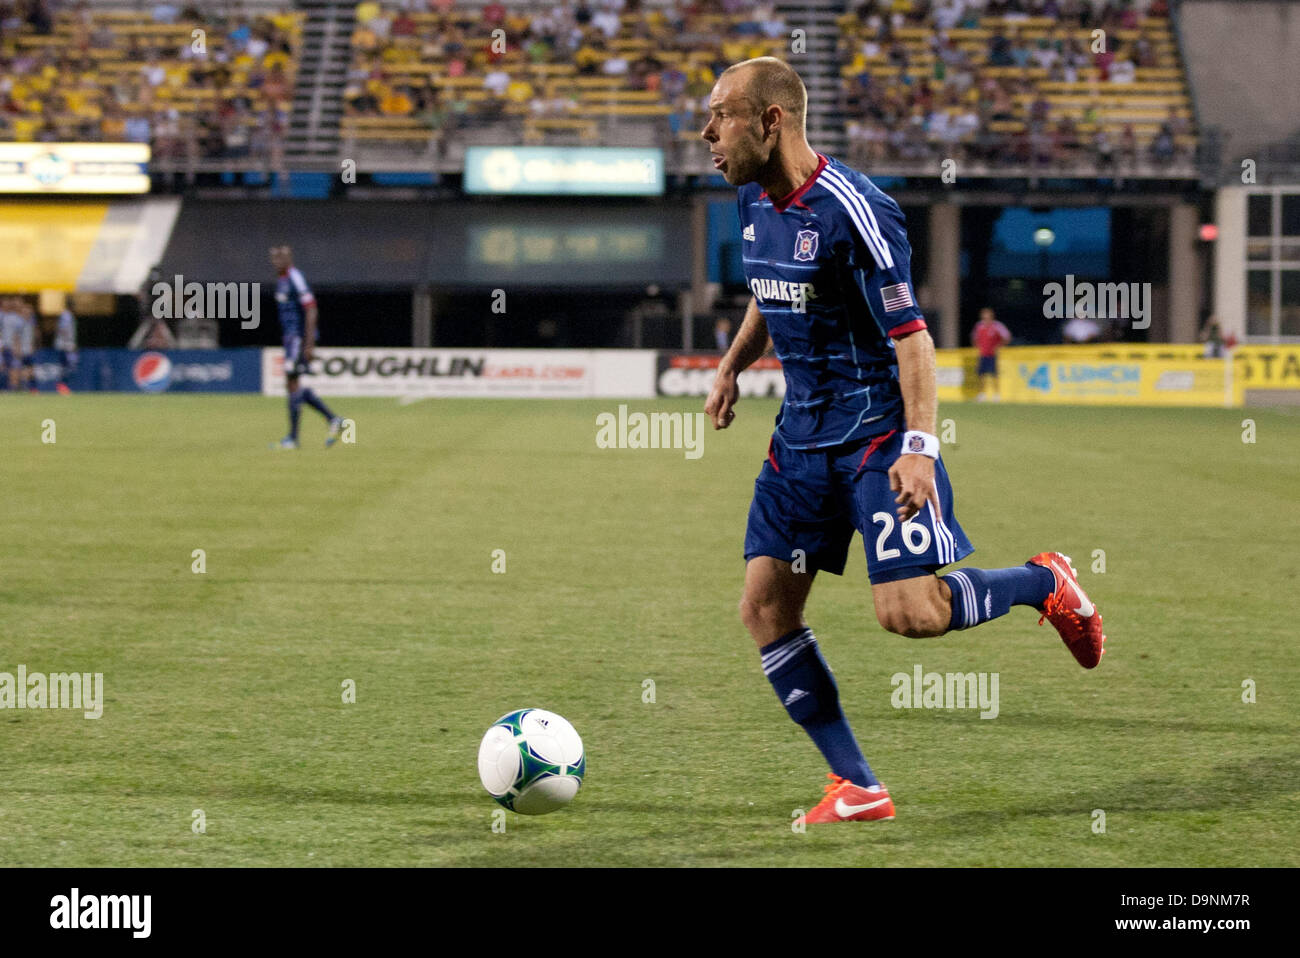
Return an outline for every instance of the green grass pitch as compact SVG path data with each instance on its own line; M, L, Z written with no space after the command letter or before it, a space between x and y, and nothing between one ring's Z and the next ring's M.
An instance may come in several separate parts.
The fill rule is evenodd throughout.
M944 405L958 442L944 446L960 519L978 550L968 564L999 568L1048 548L1070 553L1107 622L1108 655L1086 673L1029 609L943 639L909 640L883 633L873 618L860 538L844 577L819 576L808 610L862 747L899 807L895 822L791 829L792 815L820 798L825 765L774 697L737 615L746 511L776 402L744 399L732 430L707 434L700 460L676 450L599 450L595 417L618 402L337 400L336 409L357 421L356 444L324 450L324 422L306 409L300 452L269 450L285 429L282 400L258 397L0 395L0 670L103 672L106 702L98 721L69 710L0 710L0 866L656 865L1300 865L1300 656L1296 655L1299 417L1270 411ZM572 806L546 817L507 816L499 832L474 761L481 733L503 712L532 704L563 713L587 744L588 778ZM999 713L892 708L890 675L924 671L999 673ZM698 401L629 402L631 410L699 410ZM1244 418L1255 420L1255 443L1242 442ZM42 442L43 420L55 420L55 443ZM205 550L206 573L192 572L195 549ZM505 550L506 573L492 573L496 549ZM343 703L345 681L355 681L356 703Z

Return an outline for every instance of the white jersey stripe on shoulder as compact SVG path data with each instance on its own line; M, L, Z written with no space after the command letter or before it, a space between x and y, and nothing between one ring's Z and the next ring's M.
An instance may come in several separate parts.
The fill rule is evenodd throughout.
M894 264L891 254L868 202L858 189L839 173L828 167L823 173L823 179L829 181L827 185L834 182L843 192L832 191L847 205L851 204L858 209L860 219L864 221L862 230L865 238L880 255L876 258L882 269L892 268Z
M842 180L834 177L828 167L819 179L820 184L836 197L847 212L870 249L877 264L883 269L887 251L880 239L870 228L860 204L854 202L848 193Z
M871 233L871 229L861 211L844 193L845 189L822 172L822 184L840 203L853 222L871 254L871 258L880 269L888 269L893 260L889 259L889 251L885 249L878 236Z
M884 268L893 268L894 262L891 253L869 203L859 190L840 173L833 170L829 170L832 180L839 184L844 191L849 201L855 204L865 219L869 237L872 237L884 260Z
M870 227L879 240L888 262L888 266L892 268L893 260L873 212L870 204L857 188L839 173L832 170L832 175L843 183L850 192L850 196L858 201L861 205Z

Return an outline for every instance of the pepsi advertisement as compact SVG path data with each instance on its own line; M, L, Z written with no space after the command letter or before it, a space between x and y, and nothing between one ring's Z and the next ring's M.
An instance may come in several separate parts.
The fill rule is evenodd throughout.
M138 351L119 349L85 349L78 352L66 373L66 385L73 391L112 391L134 393L194 392L261 392L261 350L249 349ZM45 349L35 353L35 378L41 391L54 390L65 373L61 352Z

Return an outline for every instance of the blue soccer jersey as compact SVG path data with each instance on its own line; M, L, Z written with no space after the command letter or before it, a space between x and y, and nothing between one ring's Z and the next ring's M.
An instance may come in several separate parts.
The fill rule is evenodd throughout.
M821 448L864 439L903 427L903 406L892 337L927 328L916 304L910 274L910 249L900 207L865 176L834 159L819 155L821 161L812 176L792 194L776 203L756 184L743 185L738 192L744 271L783 367L787 389L776 423L779 438L792 449Z
M279 275L276 286L275 295L282 334L286 340L291 337L300 337L304 334L306 308L315 302L314 297L300 271L294 266Z

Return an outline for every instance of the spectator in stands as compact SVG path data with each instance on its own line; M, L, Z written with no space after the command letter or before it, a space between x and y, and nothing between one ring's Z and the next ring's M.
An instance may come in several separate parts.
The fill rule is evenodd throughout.
M483 87L495 97L503 97L511 79L509 72L498 66L484 76Z
M534 88L524 77L514 77L505 90L505 99L513 103L523 105L529 103L536 95Z
M1174 105L1170 105L1168 109L1168 113L1164 124L1168 129L1171 135L1175 138L1186 136L1190 132L1188 120L1182 116L1178 107Z
M381 15L381 7L379 3L374 0L363 0L363 2L359 3L354 10L355 20L357 24L363 27L367 27L372 21L378 19Z
M1109 72L1109 80L1113 83L1133 83L1136 78L1136 66L1125 51L1121 51L1111 65Z
M1057 159L1062 165L1070 166L1077 162L1083 145L1074 118L1068 115L1063 115L1057 122L1055 133Z
M1040 167L1048 167L1057 163L1059 158L1056 137L1049 124L1043 123L1034 125L1030 132L1030 144L1034 164Z
M954 28L961 21L964 10L964 0L944 0L940 6L936 8L933 15L935 24L939 31L946 32Z
M629 64L626 58L621 55L616 53L608 56L604 59L601 65L601 71L604 75L611 76L622 76L628 74L629 70Z
M1174 140L1167 123L1162 125L1150 144L1150 155L1152 160L1156 165L1165 166L1173 161L1175 154L1175 147Z
M1112 170L1114 165L1114 144L1106 128L1102 127L1097 129L1093 136L1093 150L1098 170L1104 172Z
M130 142L141 143L151 143L151 125L149 117L144 115L135 115L127 118L124 125L124 139Z
M1048 120L1051 108L1051 104L1044 93L1040 91L1035 97L1029 109L1029 119L1031 123L1042 123Z
M181 134L179 112L174 107L156 112L152 128L153 136L153 156L158 159L178 159L181 155Z
M152 17L155 23L162 24L174 24L177 20L179 13L178 8L173 4L164 2L156 4L152 10Z
M379 104L380 112L386 116L410 116L414 110L414 102L407 88L391 88L386 89L385 93Z
M990 39L987 60L989 65L995 67L1009 67L1015 65L1011 53L1011 42L1001 29L997 29Z
M227 158L242 159L249 156L251 136L250 127L253 121L247 110L242 104L231 106L221 118L224 153Z
M551 97L538 97L533 100L530 108L534 115L542 117L562 117L578 111L578 101L572 97L558 94ZM694 130L695 125L693 121L684 128L690 130Z
M1103 81L1109 80L1109 73L1111 65L1116 57L1112 45L1108 43L1104 45L1101 50L1093 54L1093 65L1099 72L1099 78Z
M685 92L687 84L687 75L677 64L670 64L661 72L659 87L661 93L666 100L674 101Z
M599 10L592 15L591 26L600 31L607 40L612 40L619 35L621 27L621 19L617 10L606 0Z
M104 110L100 125L101 139L105 142L123 142L126 138L126 116L121 106L115 101L110 101Z
M1060 54L1045 35L1038 40L1036 47L1031 56L1034 64L1039 68L1046 70L1050 70L1059 62Z
M251 37L251 25L246 21L239 21L227 32L227 42L235 52L240 53L245 52Z
M157 54L151 52L146 63L141 67L141 76L151 87L158 87L166 81L166 72L164 67L159 63Z
M418 33L418 25L409 12L403 9L396 14L390 29L391 34L394 38L413 37Z
M1151 68L1158 66L1158 62L1154 47L1145 36L1139 37L1134 46L1134 58L1139 69Z

